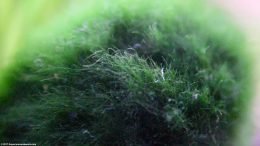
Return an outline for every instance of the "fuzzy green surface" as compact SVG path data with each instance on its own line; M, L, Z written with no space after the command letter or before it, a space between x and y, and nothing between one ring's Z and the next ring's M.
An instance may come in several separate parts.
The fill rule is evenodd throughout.
M210 7L198 2L166 1L132 1L118 0L112 3L108 1L100 1L95 4L85 21L75 27L69 34L56 40L31 43L28 48L38 47L43 48L33 52L24 51L28 57L22 60L27 64L22 64L13 74L13 91L7 96L12 97L1 107L0 122L0 142L32 142L42 145L177 145L229 145L246 107L246 103L250 100L249 94L250 84L249 75L250 65L244 47L242 34L227 20Z

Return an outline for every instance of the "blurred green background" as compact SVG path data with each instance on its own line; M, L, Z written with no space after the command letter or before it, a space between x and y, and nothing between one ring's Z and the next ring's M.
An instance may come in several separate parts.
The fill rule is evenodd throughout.
M69 0L59 0L51 1L39 0L35 1L27 0L22 1L10 0L2 0L0 3L0 56L2 61L0 63L0 95L6 93L8 86L8 71L13 67L15 62L19 62L23 57L17 55L19 51L21 51L24 45L27 45L28 39L34 38L36 42L37 38L33 37L37 32L43 38L47 41L51 41L50 37L54 35L58 31L64 32L67 26L71 26L70 22L74 20L75 16L79 18L80 13L77 12L81 9L79 7L82 3L82 1L76 1L76 5ZM37 50L37 48L29 48L33 51ZM48 31L44 31L44 27L46 29L48 26Z

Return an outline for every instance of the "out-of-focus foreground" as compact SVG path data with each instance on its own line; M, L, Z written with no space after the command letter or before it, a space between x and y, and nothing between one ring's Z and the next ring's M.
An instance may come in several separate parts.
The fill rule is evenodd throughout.
M253 122L248 124L252 124L252 128L254 132L254 135L252 141L252 145L256 146L260 145L260 110L260 76L259 78L260 70L260 61L259 59L260 51L260 2L257 0L231 0L227 1L221 0L215 0L215 4L219 5L224 10L233 17L233 18L246 34L247 35L248 51L252 52L251 56L254 61L253 60L254 70L254 87L254 97L251 104L250 112L251 114L247 117ZM247 130L246 134L249 134Z

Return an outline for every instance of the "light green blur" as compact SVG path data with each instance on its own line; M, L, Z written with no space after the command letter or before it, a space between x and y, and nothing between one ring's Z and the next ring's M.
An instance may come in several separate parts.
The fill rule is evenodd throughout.
M8 86L8 81L7 77L9 73L8 72L11 68L15 66L14 62L23 58L23 57L17 55L18 51L23 51L20 49L27 45L28 40L32 40L33 34L37 33L41 34L41 38L48 40L47 33L56 31L54 24L59 26L60 30L65 29L65 24L68 24L65 19L72 15L76 16L78 12L78 7L70 2L73 1L65 0L57 0L53 1L39 0L34 1L30 0L16 1L18 0L1 0L0 3L0 56L1 60L0 65L0 96L7 92ZM34 50L29 51L35 51L38 49L34 47ZM49 27L48 31L43 29ZM54 28L49 28L52 26ZM32 41L36 41L36 39Z

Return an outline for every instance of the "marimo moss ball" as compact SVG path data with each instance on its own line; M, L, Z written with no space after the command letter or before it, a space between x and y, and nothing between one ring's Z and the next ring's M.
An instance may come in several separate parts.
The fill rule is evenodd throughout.
M130 1L122 0L116 0L110 3L106 1L100 1L96 3L91 14L92 18L86 17L84 22L76 26L69 37L58 36L61 41L47 47L46 52L36 53L29 63L22 65L20 71L16 74L10 101L2 108L0 116L0 142L36 143L38 145L78 145L138 146L207 145L229 145L234 137L234 133L245 109L249 88L249 69L243 36L229 20L209 5L201 2L162 0L164 1L134 0Z

